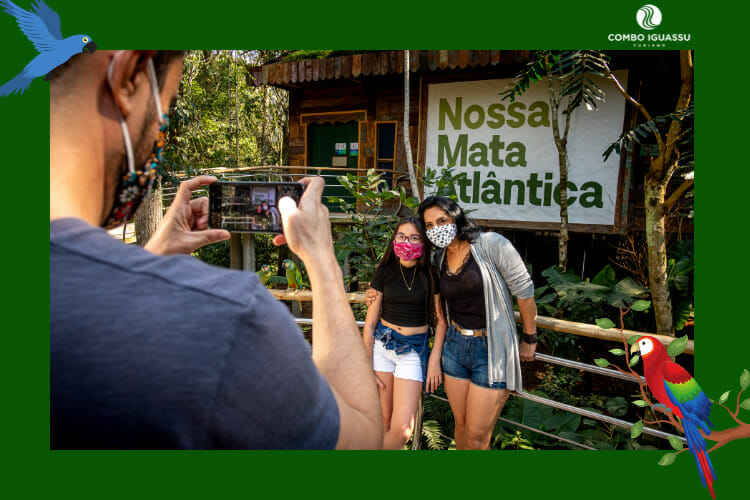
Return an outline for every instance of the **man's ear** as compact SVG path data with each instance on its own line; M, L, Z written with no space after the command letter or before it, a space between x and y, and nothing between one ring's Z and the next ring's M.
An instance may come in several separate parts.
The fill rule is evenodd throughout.
M152 56L154 51L118 51L113 56L107 75L108 83L116 104L124 118L128 117L133 107L133 99L139 89L143 85L150 89L149 79L146 68L146 62Z

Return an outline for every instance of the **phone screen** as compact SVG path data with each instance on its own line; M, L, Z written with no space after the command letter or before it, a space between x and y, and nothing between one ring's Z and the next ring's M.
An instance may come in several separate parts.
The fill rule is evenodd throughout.
M281 233L283 228L280 213L278 209L278 201L285 196L290 196L297 204L304 190L304 184L289 182L215 182L209 186L209 227L217 229L222 229L232 232L267 233Z

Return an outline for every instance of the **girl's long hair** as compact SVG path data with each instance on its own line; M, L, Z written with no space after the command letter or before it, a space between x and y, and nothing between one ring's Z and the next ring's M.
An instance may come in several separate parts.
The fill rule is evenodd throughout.
M414 225L422 239L423 247L422 255L417 261L416 268L421 280L426 291L425 304L426 317L428 324L434 326L436 323L436 314L434 304L434 295L438 293L436 277L431 265L432 245L426 235L423 219L417 216L408 216L400 219L394 231L382 258L376 268L384 267L393 263L399 264L400 260L396 255L394 251L394 242L399 228L404 225L410 223Z

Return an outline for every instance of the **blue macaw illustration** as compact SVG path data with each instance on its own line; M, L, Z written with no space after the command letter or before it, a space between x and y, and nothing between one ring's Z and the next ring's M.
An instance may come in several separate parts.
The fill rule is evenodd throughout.
M67 38L62 38L60 27L60 20L58 14L45 4L43 0L38 0L31 6L33 13L19 7L9 0L0 0L6 12L16 18L18 26L21 30L34 45L39 54L15 77L0 87L0 96L4 96L14 93L23 93L35 78L45 75L45 80L49 80L49 73L77 53L86 52L93 53L96 49L96 45L89 36L83 34L73 35Z

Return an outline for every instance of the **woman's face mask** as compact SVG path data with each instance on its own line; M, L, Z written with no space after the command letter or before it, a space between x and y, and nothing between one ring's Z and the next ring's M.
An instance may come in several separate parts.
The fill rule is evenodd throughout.
M116 192L113 206L103 225L107 230L116 227L127 221L134 213L150 190L151 186L157 175L165 142L165 134L168 124L167 114L162 113L158 85L152 60L148 59L147 66L151 87L157 113L160 118L159 131L150 156L144 165L140 170L136 170L134 165L135 161L130 134L123 116L120 114L120 122L126 151L128 170L121 178ZM113 86L110 77L115 58L113 58L108 71L108 78L111 89Z
M443 248L449 245L455 237L457 233L457 227L455 223L450 223L434 227L426 231L426 234L428 238L436 247Z

